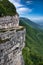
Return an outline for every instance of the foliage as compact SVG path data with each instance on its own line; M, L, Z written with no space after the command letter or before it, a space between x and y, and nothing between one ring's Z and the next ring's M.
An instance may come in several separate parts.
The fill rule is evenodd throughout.
M43 40L42 39L43 39L43 36L42 36L43 35L43 31L37 28L32 28L29 24L29 23L27 23L27 21L25 22L25 20L20 19L20 25L22 25L25 26L26 29L26 41L25 42L26 43L26 47L23 49L23 57L24 57L25 65L43 65ZM29 21L28 22L29 22Z
M16 14L17 13L16 10L15 6L7 0L3 0L1 1L0 2L0 16L2 16L11 15L11 16Z
M43 58L37 54L32 52L28 47L25 47L23 50L23 55L25 63L25 65L43 65Z

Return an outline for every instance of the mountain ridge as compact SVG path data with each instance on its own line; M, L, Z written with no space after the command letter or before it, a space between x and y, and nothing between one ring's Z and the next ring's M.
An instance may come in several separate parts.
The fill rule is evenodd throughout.
M36 29L40 29L41 30L42 29L40 25L34 22L27 18L21 17L20 18L20 19L24 20L27 24Z
M22 54L23 52L24 62L25 60L25 65L43 65L43 30L39 28L35 28L33 27L28 23L26 22L28 21L22 20L20 17L20 24L19 22L20 25L25 27L26 29L26 35L25 48L24 47Z

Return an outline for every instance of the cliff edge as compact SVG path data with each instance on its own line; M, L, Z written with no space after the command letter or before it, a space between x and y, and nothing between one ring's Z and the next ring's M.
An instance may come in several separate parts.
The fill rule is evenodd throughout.
M26 31L24 27L23 26L19 26L19 17L16 11L16 9L14 5L7 0L0 0L0 65L24 65L24 62L22 54L22 49L24 48L25 44L25 33Z

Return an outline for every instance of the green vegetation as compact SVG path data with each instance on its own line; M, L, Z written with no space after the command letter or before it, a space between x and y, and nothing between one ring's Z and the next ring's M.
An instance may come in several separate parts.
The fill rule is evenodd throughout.
M25 65L43 65L43 57L32 51L30 51L32 50L27 47L26 46L23 50L23 55L25 63Z
M26 42L25 40L26 45L24 49L23 50L23 55L25 63L25 65L43 65L43 31L37 28L35 28L31 27L29 23L28 24L26 20L26 23L25 20L20 19L20 25L25 26L26 30ZM28 22L29 22L29 21L28 20Z
M23 50L23 55L25 63L25 65L43 65L43 31L42 31L38 28L39 26L30 22L30 20L27 22L26 20L22 20L21 18L20 23L20 25L24 26L26 29L26 43L25 41L26 45L25 48ZM12 16L16 14L17 14L15 6L7 0L1 0L3 1L0 0L0 17L4 16L8 16L6 15L10 16L8 15ZM0 37L0 43L5 43L5 42L10 40L11 39L2 40ZM1 32L6 32L8 30L3 30L5 29L1 30L0 31ZM29 23L28 24L28 22L29 22ZM22 27L22 29L23 29L23 28ZM13 30L14 30L14 29L13 28Z
M11 3L10 4L9 0L3 0L1 1L0 2L0 17L3 16L10 15L11 16L16 14L17 13L16 10L15 6Z

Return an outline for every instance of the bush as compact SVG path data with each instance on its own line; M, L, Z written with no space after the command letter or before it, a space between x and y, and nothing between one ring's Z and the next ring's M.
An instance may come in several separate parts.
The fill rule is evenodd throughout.
M15 6L7 0L3 0L1 1L0 2L0 16L2 16L11 15L11 16L16 14L17 13L16 10Z

